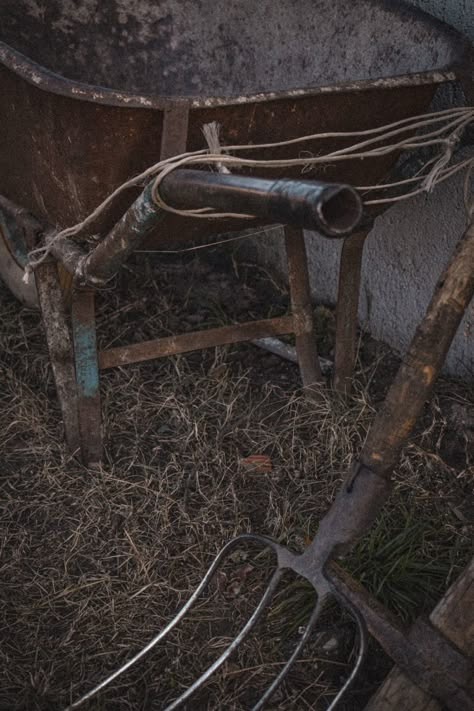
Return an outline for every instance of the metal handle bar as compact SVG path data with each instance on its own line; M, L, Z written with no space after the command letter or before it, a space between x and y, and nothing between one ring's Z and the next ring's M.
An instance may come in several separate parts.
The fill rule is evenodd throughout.
M199 170L181 169L169 173L160 184L159 191L164 200L173 207L179 209L195 209L211 207L218 211L248 214L282 223L319 231L328 236L341 237L351 232L358 223L362 215L362 206L361 199L353 188L347 185L305 180L285 179L274 180L240 175L215 173Z
M165 176L159 185L160 195L171 208L188 210L210 207L219 212L230 212L254 215L271 223L284 223L322 232L328 236L341 237L355 229L362 216L362 205L360 197L354 189L344 184L332 184L315 181L282 179L272 180L238 175L220 174L196 170L181 169L172 172ZM62 240L54 245L53 252L70 272L79 273L80 282L100 285L114 276L131 252L137 249L148 234L156 229L166 213L155 201L152 182L143 191L111 231L92 252L86 255L71 240Z

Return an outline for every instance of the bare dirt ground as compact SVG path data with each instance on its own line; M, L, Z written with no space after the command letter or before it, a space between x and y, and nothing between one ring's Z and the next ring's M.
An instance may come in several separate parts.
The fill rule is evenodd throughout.
M250 345L220 348L106 372L101 377L106 453L102 469L89 472L67 454L39 314L21 308L0 284L0 458L0 629L0 711L60 710L126 661L166 624L188 598L222 544L245 530L266 534L300 551L308 543L364 437L397 365L397 358L385 347L363 337L354 398L347 404L328 393L318 405L302 396L296 367ZM397 490L374 528L344 564L386 604L408 621L430 609L472 554L474 434L474 392L465 385L441 379L396 473ZM205 256L142 258L140 270L133 260L113 288L98 299L99 340L103 346L286 312L288 295L264 272L213 250ZM169 703L223 650L257 601L272 561L263 552L250 549L233 556L211 586L209 599L199 602L188 623L84 708L157 711ZM277 672L298 638L313 604L312 593L302 581L290 580L281 588L266 620L187 709L247 709ZM352 658L352 629L347 616L331 609L300 660L269 706L273 709L325 709L349 669ZM344 707L348 711L361 710L390 665L373 643L366 667ZM331 355L334 316L327 308L316 309L321 353ZM268 456L271 465L266 472L242 462L254 454Z

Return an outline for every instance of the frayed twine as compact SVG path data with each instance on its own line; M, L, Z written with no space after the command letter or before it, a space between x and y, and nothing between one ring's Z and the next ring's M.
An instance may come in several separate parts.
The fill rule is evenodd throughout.
M221 125L216 121L214 121L203 125L202 132L205 138L211 154L221 154L223 151L220 141L220 135ZM228 168L221 163L217 163L216 166L219 172L223 174L230 174L231 172Z
M432 192L442 171L447 167L451 160L456 149L458 148L465 126L463 124L453 132L451 136L447 138L445 142L446 148L444 152L435 163L429 173L421 183L421 188L428 193Z
M473 159L466 160L451 166L449 164L465 128L474 121L474 107L460 107L437 112L433 112L401 120L385 126L355 132L329 132L309 135L272 143L227 146L224 153L220 140L220 125L215 121L203 126L203 133L209 148L183 154L160 161L118 187L80 223L50 235L45 245L30 252L30 260L25 270L24 281L29 282L31 272L48 257L54 244L61 238L76 238L87 233L87 229L120 193L131 186L141 186L154 177L154 184L152 190L155 201L162 209L180 215L209 219L253 217L235 213L218 213L209 208L197 210L175 210L164 202L159 194L159 183L169 172L186 165L215 166L221 173L230 173L229 167L262 168L275 168L298 167L307 171L310 166L325 166L341 161L377 157L406 150L438 145L444 149L428 174L391 183L354 187L361 192L380 191L417 184L416 188L401 195L364 200L364 205L388 204L408 199L418 194L429 192L437 185L462 170L472 167ZM294 145L317 139L358 137L358 141L349 146L327 154L304 157L289 159L259 160L239 157L234 154L243 151ZM424 128L430 128L428 132L421 135L417 132ZM468 214L472 217L474 206L469 205ZM390 144L376 145L392 139ZM435 128L441 122L446 125ZM425 167L432 164L432 159ZM406 136L408 130L412 135Z
M34 268L31 262L25 266L24 273L22 278L22 282L28 285L31 281L31 277Z

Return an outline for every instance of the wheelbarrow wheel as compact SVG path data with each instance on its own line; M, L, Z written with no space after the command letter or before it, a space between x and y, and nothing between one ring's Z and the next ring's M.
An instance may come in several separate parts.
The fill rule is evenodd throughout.
M24 268L15 257L10 248L9 243L4 233L5 227L0 222L0 277L15 297L26 306L33 309L39 309L39 304L34 275L32 275L27 284L23 279L25 272Z
M24 281L25 267L27 260L27 250L22 240L14 240L15 223L0 211L0 278L19 301L29 308L39 310L40 307L34 273L27 282ZM72 286L72 277L62 265L58 263L58 275L63 299L66 306L70 307L70 297ZM16 253L15 246L16 242L18 246L18 253Z

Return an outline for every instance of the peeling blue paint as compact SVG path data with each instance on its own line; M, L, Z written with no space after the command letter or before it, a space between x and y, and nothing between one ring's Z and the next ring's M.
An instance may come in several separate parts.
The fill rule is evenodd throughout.
M136 223L129 225L137 234L146 234L149 228L154 226L157 216L161 211L154 200L152 194L152 188L154 181L148 184L141 194L133 204L133 210L135 214Z
M99 375L97 357L95 323L85 324L73 321L73 333L76 373L79 397L95 397L99 389Z

